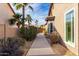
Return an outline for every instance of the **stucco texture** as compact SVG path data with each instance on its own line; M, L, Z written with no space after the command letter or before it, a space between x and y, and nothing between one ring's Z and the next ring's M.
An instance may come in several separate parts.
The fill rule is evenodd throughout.
M52 7L54 8L51 8L51 12L50 10L51 14L50 16L55 16L54 25L56 29L60 35L64 42L65 36L64 38L65 34L64 36L65 32L64 34L65 31L64 26L64 16L65 12L72 8L76 9L75 10L75 19L74 23L75 27L75 32L74 30L75 34L74 32L75 40L74 38L75 42L75 47L73 47L65 43L65 44L69 50L76 54L77 56L78 54L78 41L79 43L78 38L78 4L76 2L75 4L69 3L64 3L66 4L62 3L64 4L58 3L60 4L56 3L58 4L55 3L55 5L54 3Z
M12 10L8 4L6 3L0 3L0 38L4 38L4 34L7 36L5 37L12 37L16 36L16 32L17 28L15 28L9 25L8 22L9 24L8 19L9 21L10 17L11 19L14 14ZM5 31L7 33L4 33ZM4 24L5 24L5 25L4 26Z

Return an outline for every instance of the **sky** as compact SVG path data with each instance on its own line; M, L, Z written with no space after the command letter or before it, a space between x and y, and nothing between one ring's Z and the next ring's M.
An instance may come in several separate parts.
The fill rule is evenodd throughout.
M33 11L29 9L26 7L25 10L25 15L30 14L33 20L32 24L35 24L35 20L38 20L38 26L41 25L45 24L45 22L46 24L45 19L48 15L49 10L50 6L50 4L48 3L34 3L36 4L31 4L32 8L33 6ZM12 8L14 9L15 13L21 13L22 15L22 10L20 9L21 10L16 10L16 9L11 3Z

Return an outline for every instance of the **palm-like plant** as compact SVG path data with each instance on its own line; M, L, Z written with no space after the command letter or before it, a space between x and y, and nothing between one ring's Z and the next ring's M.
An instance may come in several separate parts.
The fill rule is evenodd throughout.
M21 21L21 17L22 15L18 13L14 15L13 14L13 18L9 19L9 23L10 25L14 25L16 23L18 27L19 28L22 22Z
M22 25L24 28L25 21L24 23L25 19L25 7L27 7L31 9L32 10L34 9L29 5L31 4L25 3L14 3L13 5L15 6L17 10L21 9L22 8L23 17L22 21Z
M36 20L35 23L35 25L38 25L38 20Z
M27 23L28 21L28 25L29 27L32 21L32 19L30 15L28 14L26 18Z

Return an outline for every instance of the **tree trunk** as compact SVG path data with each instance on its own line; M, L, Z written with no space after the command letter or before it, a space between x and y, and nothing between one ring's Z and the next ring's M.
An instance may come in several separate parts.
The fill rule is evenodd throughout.
M28 21L28 25L30 28L30 21Z
M24 28L24 25L25 21L24 23L25 15L25 6L23 6L22 11L23 15L23 19L21 20L23 21L22 25Z

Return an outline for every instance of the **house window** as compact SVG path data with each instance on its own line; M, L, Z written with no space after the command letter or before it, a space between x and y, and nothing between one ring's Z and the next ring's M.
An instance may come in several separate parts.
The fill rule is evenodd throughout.
M74 45L74 9L70 10L69 11L65 13L65 42L72 46Z
M50 23L48 25L48 33L51 33L53 30L53 26L52 25L54 24Z

